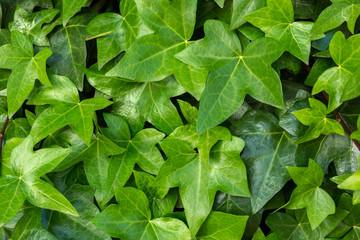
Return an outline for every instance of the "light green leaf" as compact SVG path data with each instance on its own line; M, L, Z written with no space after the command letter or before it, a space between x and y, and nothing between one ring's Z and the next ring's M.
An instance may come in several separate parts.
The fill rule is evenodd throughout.
M281 85L279 77L271 67L271 65L283 52L282 48L277 41L269 38L262 38L254 41L243 51L242 51L240 42L235 32L229 30L228 26L224 23L216 20L208 20L205 24L205 38L197 41L175 56L182 61L195 67L209 69L210 71L204 91L201 98L197 129L199 133L217 125L225 120L233 114L241 105L247 93L259 101L278 107L283 107L282 92Z
M240 216L219 212L212 212L202 226L197 234L196 239L220 240L227 239L241 239L244 232L246 223L248 216Z
M292 112L301 123L305 125L309 126L309 128L305 134L305 135L297 139L296 143L298 144L302 143L318 138L321 134L328 135L335 133L342 135L344 135L344 130L339 122L333 119L327 118L327 109L325 105L320 101L315 99L309 98L310 108L307 108L293 112Z
M308 217L310 222L311 228L314 229L320 225L325 219L329 215L335 213L335 205L334 201L329 194L319 187L322 183L324 176L323 170L314 160L310 159L308 167L287 167L290 174L297 186L293 192L291 196L290 200L286 207L289 209L297 209L306 208Z
M11 44L7 44L0 47L0 68L12 69L12 71L7 84L8 110L9 118L13 116L21 106L33 89L36 78L44 85L51 86L46 71L46 61L52 52L48 48L44 48L34 56L33 46L31 40L26 36L17 31L12 31L11 36Z
M357 171L352 175L344 180L341 184L338 185L338 188L343 189L356 190L360 190L360 171Z
M265 0L233 0L232 7L232 12L230 24L230 29L235 29L246 23L246 21L243 17L263 7L265 7Z
M147 121L163 132L169 134L178 127L182 125L181 119L174 105L171 103L170 98L183 94L185 91L172 76L158 82L140 83L127 82L122 79L114 77L108 77L104 76L104 72L97 70L97 66L93 65L90 69L81 68L86 74L90 83L97 89L102 92L112 96L115 103L113 106L113 112L125 118L130 126L132 133L137 133L144 127L145 121Z
M94 36L87 39L97 38L97 46L98 66L100 70L106 63L115 57L123 51L128 49L136 39L152 32L144 24L139 16L135 1L133 0L124 0L120 2L120 9L121 15L114 13L104 13L97 16L90 21L85 30Z
M113 237L117 237L126 240L151 239L178 239L191 240L190 233L186 226L182 221L172 218L158 218L152 219L148 200L146 196L142 191L132 188L116 188L115 193L118 204L116 205L111 205L102 212L94 219L92 221L96 226Z
M250 111L232 125L230 129L233 135L240 137L245 141L245 147L241 156L247 166L251 193L252 194L251 201L252 212L256 213L278 192L290 178L285 166L296 166L295 157L297 146L293 142L290 135L278 125L278 120L272 114L260 111Z
M310 32L313 26L313 22L294 22L294 12L291 0L267 0L267 7L261 9L247 15L243 18L266 33L266 37L270 37L276 39L285 49L308 65L311 45Z
M354 34L354 30L356 21L360 13L360 7L359 3L355 0L332 0L332 5L328 7L323 11L321 13L317 19L311 31L312 36L318 36L321 34L338 27L344 22L347 21L349 31ZM317 39L322 37L313 37Z
M325 90L328 93L329 97L328 113L334 110L341 105L343 101L348 100L359 95L360 94L355 95L346 92L354 86L350 85L353 83L356 73L360 66L359 62L360 60L359 54L360 50L360 35L354 35L346 39L342 32L338 31L333 37L329 47L331 56L337 66L327 69L318 79L314 86L312 93L313 95Z
M63 127L69 125L79 136L86 144L90 144L92 133L93 135L93 116L95 111L102 109L113 103L108 100L100 97L88 99L86 99L80 102L79 96L75 86L69 79L63 76L52 75L50 79L54 87L46 87L32 97L28 102L28 104L39 105L51 104L51 107L42 112L37 118L32 127L30 134L36 143L50 134Z
M56 23L43 26L43 25L52 21L59 12L57 9L52 9L35 12L30 15L25 9L20 6L18 6L15 12L14 19L11 25L11 31L15 30L20 32L28 36L31 40L34 45L41 46L50 46L47 36L53 29L56 25Z

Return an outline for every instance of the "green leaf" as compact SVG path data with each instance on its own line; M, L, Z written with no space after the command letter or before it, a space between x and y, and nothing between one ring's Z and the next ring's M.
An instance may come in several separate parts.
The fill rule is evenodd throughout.
M119 187L124 186L130 177L135 166L136 163L144 170L153 174L157 174L164 161L159 151L155 145L163 139L165 135L153 128L144 129L137 133L135 136L131 137L129 127L126 121L119 116L111 114L104 114L104 118L109 128L102 128L103 134L126 150L122 155L114 156L110 159L105 190L105 202L107 202L114 196L113 191L115 186Z
M360 50L360 35L354 35L345 40L345 36L339 31L333 36L329 47L331 56L337 66L328 69L321 74L314 86L312 93L313 95L325 90L329 95L329 100L328 113L334 110L338 107L345 101L358 96L360 94L354 95L351 92L347 93L349 89L353 88L352 84L352 80L360 66L359 61L358 53Z
M125 118L130 126L132 133L138 133L144 126L146 120L164 133L169 134L178 127L182 125L181 119L174 105L171 103L170 98L183 94L185 91L176 81L172 76L158 82L144 83L137 83L127 82L122 79L113 77L108 77L104 76L104 72L97 70L97 66L93 65L90 69L81 68L86 74L90 83L98 90L113 97L114 103L113 108L113 112Z
M310 32L313 26L313 22L294 22L294 12L291 0L267 0L267 7L258 10L245 16L244 19L246 20L266 33L266 37L270 37L276 39L285 49L308 65L311 45Z
M128 49L136 39L151 32L144 24L139 16L135 1L131 0L124 0L120 2L120 9L121 15L114 13L104 13L97 16L90 21L86 28L86 31L95 36L88 38L90 39L97 38L97 48L98 66L100 70L106 63L118 55L123 51Z
M68 22L72 16L73 16L78 12L79 12L81 8L87 1L88 0L79 0L75 1L69 0L63 0L62 3L62 18L63 26L65 26Z
M230 25L230 29L235 29L239 27L245 23L246 21L243 17L263 7L265 7L265 0L234 0L232 4L232 12Z
M355 139L360 140L360 117L358 117L357 126L358 127L357 131L353 132L350 137L353 139Z
M196 1L188 0L176 0L172 1L164 0L154 0L150 6L146 0L136 0L139 14L144 22L150 29L154 30L155 34L147 35L137 39L127 51L125 55L116 66L106 73L107 76L116 76L128 79L145 82L162 80L170 75L174 74L177 81L186 89L190 91L195 97L199 98L207 76L206 72L186 65L174 57L174 55L186 48L193 33L195 23Z
M356 190L360 190L360 171L357 171L352 175L344 180L341 184L338 185L338 188L343 189Z
M55 240L58 238L56 238L49 232L44 229L41 224L41 214L40 209L36 208L30 208L25 211L25 213L17 223L12 234L12 239L17 240L26 239L31 240L42 239L51 240Z
M0 192L1 190L0 200L1 204L4 204L0 216L0 225L3 225L15 216L25 199L34 205L43 208L51 209L73 215L77 215L76 211L68 201L53 187L39 178L54 169L66 156L69 152L68 150L60 148L43 149L33 152L33 142L30 136L28 137L12 151L11 158L10 160L13 176L7 176L0 178Z
M113 237L117 237L125 240L150 239L148 240L157 239L191 239L189 231L184 223L179 220L172 218L158 218L152 219L148 200L146 196L142 191L132 188L116 188L115 193L118 204L116 205L111 205L102 212L94 219L92 221L96 226Z
M51 9L39 11L34 13L30 15L25 9L20 6L18 6L15 12L14 19L11 25L11 31L15 30L20 32L28 36L31 40L34 45L41 46L50 46L47 36L53 29L56 25L56 22L52 24L46 25L43 28L43 25L52 21L59 12L57 9Z
M50 134L63 127L69 125L79 136L86 144L90 144L92 133L93 135L93 116L95 111L102 109L113 103L106 99L99 97L90 99L86 99L80 102L79 96L75 86L69 79L63 76L53 75L50 78L53 87L46 87L33 96L28 102L28 104L39 105L51 104L51 107L42 112L37 118L32 127L30 134L33 138L35 143L36 143Z
M241 239L244 232L246 223L248 216L240 216L228 214L220 212L212 212L202 226L197 234L196 239L222 240L223 239Z
M296 142L297 144L302 143L318 138L321 134L328 135L335 133L342 135L344 135L344 130L339 122L333 119L327 118L327 109L325 105L320 101L315 99L309 98L310 108L307 108L293 112L297 119L303 124L309 126L307 131L304 136L298 138Z
M247 166L251 193L252 194L251 201L252 212L256 213L278 192L290 178L285 166L296 166L295 153L298 145L294 145L290 135L278 125L278 120L272 114L260 111L250 111L232 125L230 129L233 135L240 137L245 140L245 147L241 156Z
M184 141L171 137L161 142L161 147L168 157L168 159L162 166L156 180L160 186L167 187L179 187L181 200L184 206L187 220L189 224L192 235L195 235L211 210L215 194L217 190L237 196L245 196L249 197L250 195L247 185L246 172L245 166L239 156L240 151L244 145L243 141L233 136L231 141L219 141L212 149L208 158L204 158L205 154L196 154L191 146ZM225 167L230 165L231 168Z
M209 74L205 89L201 97L197 130L200 133L222 122L232 115L241 105L247 93L259 101L278 107L283 107L282 92L279 77L271 67L271 65L283 52L282 48L277 41L267 38L262 38L254 41L248 45L246 49L242 51L239 39L234 32L229 30L228 26L224 23L216 20L208 20L205 24L204 28L205 32L205 38L194 43L177 55L179 59L186 63L199 68L203 68L211 70Z
M360 7L359 3L355 0L332 0L332 5L328 7L323 11L321 13L317 19L312 29L311 30L311 34L314 36L318 35L338 27L346 20L349 31L354 34L355 24L357 19L360 14ZM322 37L314 37L317 39Z
M94 195L94 189L89 186L85 186L77 184L73 184L69 189L64 192L64 196L66 196L70 203L72 203L75 208L80 216L76 217L53 211L46 211L45 215L46 223L45 225L47 230L52 233L59 239L99 239L110 240L111 238L106 234L92 224L91 221L94 218L100 213L93 201Z
M59 28L56 32L51 34L50 39L51 49L53 53L52 57L50 57L48 63L50 66L50 68L53 73L65 76L72 80L81 92L83 88L83 82L84 74L75 66L78 65L85 66L86 64L87 53L85 40L89 34L85 30L87 25L91 19L95 16L94 12L87 13L81 14L73 18L68 22L66 26ZM66 0L69 2L77 2L79 1Z
M287 167L288 170L293 180L297 186L293 192L290 199L289 203L286 207L289 209L297 209L306 208L310 224L312 229L314 229L320 225L325 219L329 215L335 213L335 204L333 200L328 193L319 187L322 183L324 176L322 168L314 161L310 158L308 167Z
M26 36L17 31L12 31L11 36L11 44L7 44L0 47L0 68L12 69L12 71L7 84L8 110L9 118L13 116L21 106L33 89L36 78L44 85L51 86L46 71L46 61L52 52L48 48L44 48L34 56L33 46L30 39Z

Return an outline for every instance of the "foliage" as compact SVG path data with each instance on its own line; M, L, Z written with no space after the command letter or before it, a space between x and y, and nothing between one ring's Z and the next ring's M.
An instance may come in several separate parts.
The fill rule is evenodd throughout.
M146 240L207 239L217 240L312 239L360 239L360 103L360 2L355 0L72 0L0 0L0 118L1 164L0 187L0 239L99 239Z

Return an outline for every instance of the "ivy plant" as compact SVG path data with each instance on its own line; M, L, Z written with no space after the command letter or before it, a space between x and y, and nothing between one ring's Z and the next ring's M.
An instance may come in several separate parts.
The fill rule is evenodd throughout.
M331 239L360 240L360 30L360 2L355 0L63 0L0 0L0 240L48 239L197 240L264 240Z

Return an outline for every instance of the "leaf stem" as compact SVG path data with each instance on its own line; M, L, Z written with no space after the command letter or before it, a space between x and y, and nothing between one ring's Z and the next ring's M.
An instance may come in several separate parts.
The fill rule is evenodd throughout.
M86 41L88 41L99 37L107 35L113 32L111 31L107 31L109 32L106 32L96 35L86 38Z
M1 130L0 135L0 162L1 162L2 146L3 139L5 131L9 121L9 117L7 116Z

